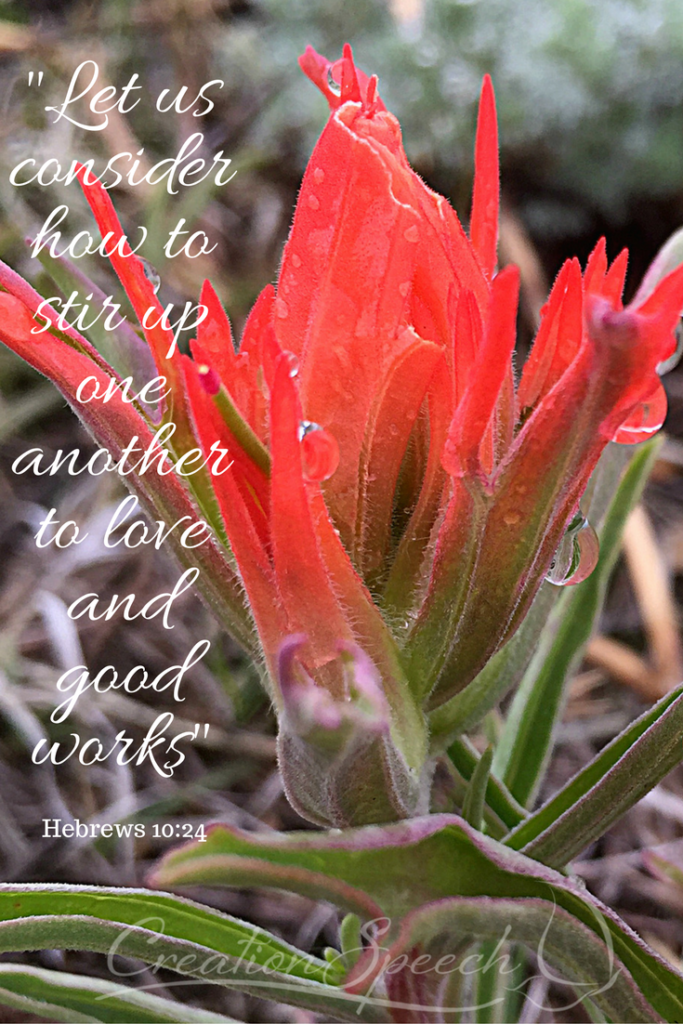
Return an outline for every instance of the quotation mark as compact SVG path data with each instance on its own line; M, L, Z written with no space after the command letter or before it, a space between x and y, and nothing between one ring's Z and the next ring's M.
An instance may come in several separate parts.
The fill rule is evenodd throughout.
M28 74L28 82L29 88L33 84L34 72L30 71ZM44 73L41 71L42 72L38 72L38 83L39 87L42 83L43 75Z

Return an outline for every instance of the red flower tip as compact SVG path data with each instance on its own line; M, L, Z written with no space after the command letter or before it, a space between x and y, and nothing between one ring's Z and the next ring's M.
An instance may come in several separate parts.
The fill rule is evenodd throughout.
M586 294L592 293L597 294L602 293L605 277L607 270L608 264L606 252L606 240L604 236L599 239L590 255L586 267L584 278L584 287Z
M197 363L197 371L200 382L207 394L211 396L215 395L219 392L221 385L220 378L218 374L211 366L206 363Z
M480 99L475 148L475 172L470 231L472 245L489 280L494 275L497 258L499 203L499 167L497 118L494 93L491 78L487 73L483 80Z
M370 117L377 112L387 110L377 93L377 76L369 77L355 65L351 47L348 43L344 46L342 59L332 63L317 52L309 45L299 59L301 69L326 97L332 111L349 102L360 103L366 116Z
M586 303L586 321L589 332L594 341L598 343L603 342L611 346L621 348L630 346L639 340L639 327L637 314L627 309L623 310L615 309L611 302L603 297L589 294Z
M362 102L361 92L353 57L351 46L347 42L343 49L343 53L341 73L341 102Z

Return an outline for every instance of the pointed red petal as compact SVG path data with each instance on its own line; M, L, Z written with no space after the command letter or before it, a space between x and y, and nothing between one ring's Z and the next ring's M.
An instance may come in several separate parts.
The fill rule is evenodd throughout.
M77 175L86 198L96 219L103 238L110 234L107 251L111 263L123 286L141 325L149 309L147 323L154 324L162 317L163 309L157 298L152 284L145 274L143 262L133 254L109 196L99 181L90 179L84 165L77 165ZM167 376L172 384L179 376L173 368L177 365L177 359L167 357L173 343L173 332L157 323L144 331L154 355L159 374Z
M207 314L197 327L197 341L208 356L208 360L214 368L229 391L233 392L236 367L236 358L230 321L211 283L206 279L201 288L200 303L207 308Z
M343 52L341 76L341 102L361 102L362 100L360 87L353 58L352 49L349 43L344 45Z
M248 509L243 487L238 484L237 476L238 470L235 466L211 477L213 489L221 512L231 549L237 563L264 649L269 659L270 667L274 669L274 660L282 636L291 631L278 599L274 572L261 535L255 525L253 499ZM184 374L197 434L204 453L209 454L212 444L221 437L216 428L215 415L211 399L203 389L197 377L196 367L188 357L182 357Z
M456 306L454 318L455 326L453 333L454 342L453 363L453 408L457 409L467 390L483 339L483 326L478 304L473 293L468 290L462 292Z
M203 364L211 366L208 355L204 352L198 342L191 342L190 346L195 362L182 356L185 386L196 434L206 439L211 438L211 443L218 441L227 449L234 463L233 475L243 495L243 499L263 544L267 546L269 542L268 515L269 505L269 486L267 477L242 448L220 414L211 397L211 391L201 379L197 368Z
M622 299L624 286L628 263L628 251L625 247L613 262L606 274L602 290L603 296L607 298L617 310L623 307Z
M483 269L490 280L493 276L497 260L498 221L499 211L499 178L498 133L494 91L490 77L486 75L483 81L480 100L475 149L475 173L470 230L470 239Z
M479 463L479 448L492 416L502 385L508 374L516 337L516 320L519 289L519 270L511 264L495 277L492 285L491 306L482 344L464 397L454 415L444 453L444 464L448 471L458 474L468 471L476 473Z
M272 324L274 315L275 289L272 284L268 284L260 293L248 315L241 335L239 350L240 355L256 356L260 357L263 336L268 327Z
M410 435L423 402L438 360L444 359L441 347L417 338L412 331L406 330L412 340L391 365L376 395L363 448L360 470L361 481L355 561L363 577L367 579L380 568L384 560L389 540L396 485Z
M311 514L302 468L301 452L298 434L301 417L298 400L288 361L283 355L276 368L271 397L271 531L274 565L278 586L288 618L295 624L295 630L307 634L315 665L321 665L337 656L339 641L353 636L333 588L321 554L316 527Z
M603 236L597 243L590 255L587 264L584 276L584 286L586 293L590 293L601 294L607 269L608 264L606 252L606 241Z
M560 270L552 289L547 303L542 310L540 326L530 354L524 366L518 392L520 410L533 408L542 396L552 388L575 356L581 344L583 328L583 301L581 268L577 259L567 260Z

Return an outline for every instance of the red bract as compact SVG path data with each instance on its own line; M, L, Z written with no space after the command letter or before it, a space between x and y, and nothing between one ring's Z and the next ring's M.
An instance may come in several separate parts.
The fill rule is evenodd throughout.
M261 293L235 352L227 316L208 282L200 298L207 311L188 356L172 351L172 335L161 327L145 331L158 371L172 388L160 422L176 424L170 445L176 459L198 444L207 456L218 441L233 460L220 474L171 479L171 498L146 478L132 482L158 512L170 519L191 504L213 522L217 539L201 562L203 585L223 604L223 618L248 646L250 620L256 627L280 716L282 767L291 800L311 819L336 825L382 820L415 811L420 798L427 739L424 714L466 687L518 626L548 571L601 452L610 439L632 443L658 430L667 408L656 367L671 355L683 298L683 266L625 309L621 302L627 254L608 267L604 242L598 243L583 274L576 260L568 261L557 276L518 386L512 373L520 276L513 266L496 273L498 202L497 128L492 84L484 79L477 130L475 183L468 239L453 209L411 170L403 150L399 126L377 95L377 83L356 70L349 47L334 65L308 49L300 64L330 102L331 115L308 164L276 286ZM2 340L57 383L101 443L117 451L130 436L154 429L144 409L117 404L79 406L74 395L83 375L117 376L76 331L30 336L39 297L7 269L0 304ZM149 306L162 313L140 260L125 246L111 260L141 322ZM109 197L82 169L79 177L103 234L123 235ZM586 565L567 582L586 577Z

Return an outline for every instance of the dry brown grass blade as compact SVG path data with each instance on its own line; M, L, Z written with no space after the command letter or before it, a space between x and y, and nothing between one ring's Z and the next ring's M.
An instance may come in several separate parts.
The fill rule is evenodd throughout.
M683 675L683 662L675 602L669 573L649 518L644 508L639 505L630 515L624 532L623 549L647 637L651 664L664 692L679 682Z
M649 703L662 695L657 688L651 669L643 658L626 645L607 636L599 635L590 640L585 657L589 663L602 669L612 678L628 686Z
M36 38L36 34L32 29L19 25L2 21L0 24L0 52L22 52L28 50L35 44Z

